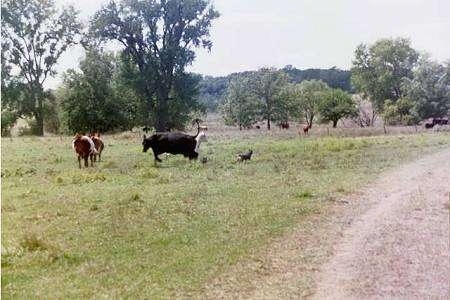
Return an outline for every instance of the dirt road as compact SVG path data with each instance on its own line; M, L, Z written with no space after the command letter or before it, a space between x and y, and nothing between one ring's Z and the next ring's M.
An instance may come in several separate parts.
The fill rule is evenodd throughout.
M339 240L329 261L325 263L317 277L318 289L313 299L343 299L392 298L415 299L419 298L448 299L450 293L449 286L450 278L449 237L450 149L420 160L387 174L376 183L365 190L361 198L369 200L372 204L367 211L355 219L343 233L343 237Z
M214 299L298 299L303 298L326 299L352 299L395 298L407 299L420 298L447 299L449 294L450 266L449 249L449 237L450 148L385 173L376 181L359 192L337 200L326 211L298 224L293 230L274 241L259 259L242 262L224 276L218 278L205 288L205 298Z

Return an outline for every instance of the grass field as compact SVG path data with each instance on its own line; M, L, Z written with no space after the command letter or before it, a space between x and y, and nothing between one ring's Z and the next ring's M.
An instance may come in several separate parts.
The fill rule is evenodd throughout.
M237 135L228 139L211 138L203 147L203 154L208 157L208 163L190 162L180 156L171 156L156 167L150 153L142 153L141 140L137 135L129 134L105 137L105 150L102 161L93 168L79 169L68 137L2 139L2 298L164 298L176 296L199 296L206 281L240 260L257 253L266 246L270 239L286 231L296 222L322 210L329 202L356 190L384 170L450 145L450 133L354 138L278 138L271 136L249 137ZM249 149L255 150L252 162L239 164L234 161L235 153Z

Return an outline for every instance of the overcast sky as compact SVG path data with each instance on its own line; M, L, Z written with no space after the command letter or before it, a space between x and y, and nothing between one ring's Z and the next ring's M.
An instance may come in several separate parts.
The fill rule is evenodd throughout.
M188 70L207 75L226 75L233 72L256 69L265 66L281 67L290 64L298 68L328 68L334 66L344 69L350 68L354 50L360 42L371 43L380 38L387 37L405 37L410 38L415 49L428 52L435 60L444 61L450 59L450 0L267 0L213 0L214 7L222 14L213 24L211 31L213 46L211 53L201 50L197 52L197 58ZM107 0L55 0L58 6L71 4L80 11L81 18L86 22ZM47 87L55 87L60 81L60 75L65 69L77 67L79 61L83 56L83 50L79 47L74 47L62 57L57 68L58 76L47 83Z

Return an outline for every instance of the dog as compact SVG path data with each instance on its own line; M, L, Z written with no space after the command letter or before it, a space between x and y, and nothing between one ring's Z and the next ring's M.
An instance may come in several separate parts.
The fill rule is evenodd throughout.
M237 155L237 160L238 162L242 162L246 160L251 160L251 155L252 157L253 151L251 150L248 151Z

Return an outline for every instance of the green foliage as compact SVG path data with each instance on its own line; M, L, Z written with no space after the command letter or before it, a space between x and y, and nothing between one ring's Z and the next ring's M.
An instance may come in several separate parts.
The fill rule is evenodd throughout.
M237 125L240 129L245 128L255 123L258 119L258 105L257 100L248 88L250 79L243 76L235 76L229 84L225 100L220 109L226 125Z
M396 39L382 39L369 46L362 44L358 46L355 52L355 57L351 71L352 73L352 81L357 91L361 93L371 101L376 112L382 112L385 100L390 99L394 101L404 96L401 86L405 78L412 78L413 74L413 69L419 57L417 51L411 48L409 40L401 38Z
M14 106L19 107L18 114L35 117L37 124L38 134L43 136L44 118L44 106L45 96L43 84L49 76L55 75L54 67L62 53L70 46L76 43L76 39L80 31L81 25L77 19L77 13L72 6L67 7L59 14L54 6L54 1L24 0L4 0L2 4L2 67L6 66L8 70L12 70L13 65L19 72L13 75L15 82L25 88L17 99L11 98L16 102Z
M228 83L230 79L231 75L224 77L220 77L204 76L201 80L199 84L199 101L207 110L212 112L216 111L219 106L224 100L225 96L227 93Z
M331 89L325 93L323 98L319 105L318 110L322 119L325 121L333 123L333 127L336 127L338 121L343 118L348 117L354 117L357 115L358 111L357 107L350 94L346 92L339 89Z
M135 64L140 83L142 84L136 92L145 97L148 122L152 121L156 129L160 131L170 129L171 125L178 122L177 115L182 112L175 109L190 108L189 103L182 103L185 99L176 96L192 94L193 90L188 92L186 88L193 88L191 81L181 85L180 81L193 78L185 74L185 67L191 64L195 58L194 48L201 47L209 49L213 46L209 38L209 30L212 21L220 15L206 0L190 0L146 1L138 0L133 1L111 2L96 13L91 22L90 35L105 41L116 40L124 46L123 53ZM190 97L190 104L196 98Z
M418 113L414 102L410 99L406 97L402 97L395 102L389 99L385 101L382 115L384 120L386 124L393 125L415 125L419 123L421 119Z
M73 70L69 70L65 73L64 84L64 88L61 94L63 107L66 113L66 120L68 129L74 132L110 131L116 129L128 129L127 119L125 115L126 99L116 97L111 83L115 70L115 57L111 54L102 53L96 49L88 49L85 59L79 63L81 72Z
M287 99L283 93L284 89L288 83L288 77L285 73L274 68L263 68L249 75L249 86L251 94L258 100L258 109L261 119L267 120L267 127L270 131L272 121L288 121L285 112L286 103Z
M288 65L281 69L289 76L292 83L299 83L306 80L320 80L324 82L331 88L338 88L348 92L352 92L351 79L351 72L347 70L341 70L335 67L328 69L307 69L303 70L297 69L292 66Z
M417 68L413 71L413 78L406 78L402 87L409 98L414 103L418 116L422 119L433 117L437 117L446 116L450 108L450 62L447 62L445 66L430 60L426 56L419 61Z
M290 93L292 112L297 118L305 118L306 123L311 127L315 117L319 111L319 106L322 100L330 88L324 82L317 80L308 80L292 86Z
M6 136L10 135L10 131L11 129L14 125L17 120L18 116L14 111L6 110L2 110L1 115L1 136Z

